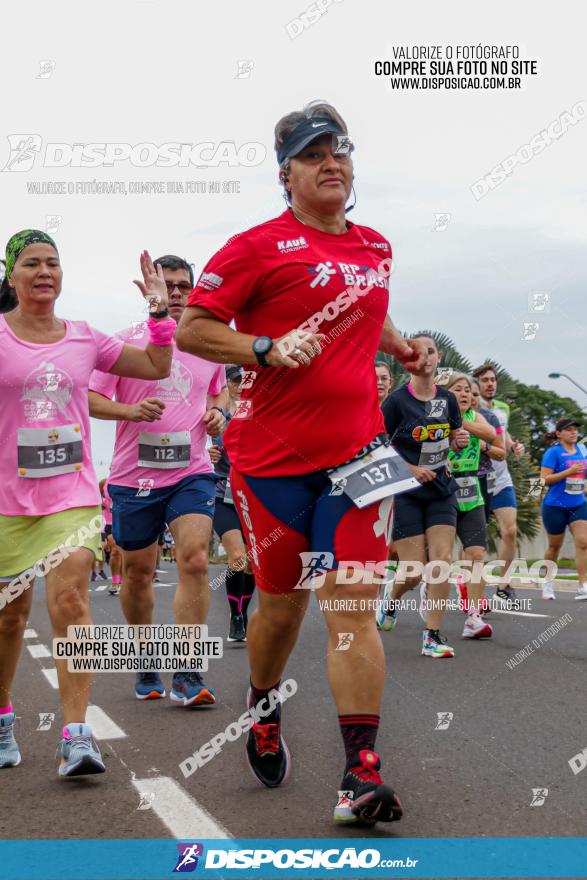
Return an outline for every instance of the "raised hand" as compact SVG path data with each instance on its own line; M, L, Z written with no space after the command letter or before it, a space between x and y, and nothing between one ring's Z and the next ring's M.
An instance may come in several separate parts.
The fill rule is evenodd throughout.
M148 250L144 250L140 256L140 264L143 280L134 280L134 284L138 287L145 299L147 300L150 312L158 312L168 307L168 296L162 267L159 265L155 268Z

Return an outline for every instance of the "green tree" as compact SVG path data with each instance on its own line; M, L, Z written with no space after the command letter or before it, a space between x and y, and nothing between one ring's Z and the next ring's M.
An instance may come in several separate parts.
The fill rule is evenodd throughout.
M543 438L546 433L553 431L557 420L563 417L575 418L580 424L580 437L585 436L587 432L587 414L582 410L577 402L568 397L562 397L554 392L545 390L535 385L529 386L516 381L512 397L518 410L522 413L528 429L529 441L529 453L532 461L538 468L544 453L551 443Z

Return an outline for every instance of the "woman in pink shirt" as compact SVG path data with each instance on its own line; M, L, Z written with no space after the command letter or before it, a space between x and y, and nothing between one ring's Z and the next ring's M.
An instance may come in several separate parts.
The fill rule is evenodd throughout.
M100 494L91 458L88 394L89 377L95 368L119 375L158 379L170 375L171 344L175 323L167 317L167 291L146 250L141 256L142 281L135 282L149 302L151 342L144 351L103 334L82 321L68 321L55 316L55 303L61 292L62 272L56 245L44 231L24 230L11 237L6 248L6 271L0 292L0 433L0 534L0 759L0 768L14 766L22 760L13 732L15 715L10 699L10 691L22 645L23 633L32 605L32 585L36 576L44 577L53 637L66 637L68 626L91 624L87 586L94 557L101 558L100 536L101 526ZM92 678L91 672L68 672L66 660L56 660L65 725L61 742L59 776L71 776L105 771L104 763L85 718Z

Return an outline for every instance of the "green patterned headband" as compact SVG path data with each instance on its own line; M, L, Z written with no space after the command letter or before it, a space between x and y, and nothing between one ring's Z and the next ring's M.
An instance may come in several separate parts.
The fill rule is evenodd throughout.
M35 243L45 243L51 245L57 253L57 248L52 238L46 233L39 230L27 229L16 233L11 237L6 246L5 271L6 278L11 274L16 261L21 252L28 246Z

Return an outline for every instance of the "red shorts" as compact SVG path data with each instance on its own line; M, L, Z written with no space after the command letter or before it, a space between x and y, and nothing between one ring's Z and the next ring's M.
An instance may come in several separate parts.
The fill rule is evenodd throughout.
M387 559L387 547L391 539L391 497L359 510L345 494L332 494L333 486L324 471L289 477L253 477L238 473L233 466L230 476L232 491L254 569L256 584L263 591L279 594L288 593L296 588L314 588L322 584L319 580L311 587L312 575L336 569L343 563L353 567L365 567Z

